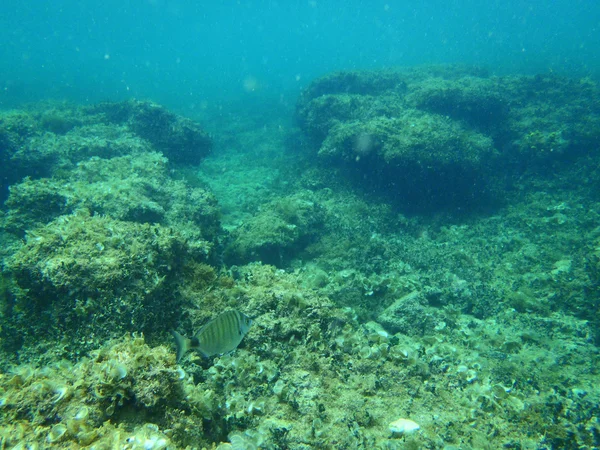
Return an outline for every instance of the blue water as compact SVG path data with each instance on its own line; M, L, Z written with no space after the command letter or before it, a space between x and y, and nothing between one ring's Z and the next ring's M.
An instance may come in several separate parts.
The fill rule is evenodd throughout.
M55 98L86 102L131 98L149 98L172 107L195 108L221 101L260 97L294 102L298 91L316 77L334 70L434 63L463 63L483 65L495 73L534 73L551 71L580 76L596 76L600 71L600 2L592 0L483 1L479 0L383 1L292 1L107 0L101 1L57 0L34 0L27 2L4 0L0 4L0 106L5 107L42 98Z

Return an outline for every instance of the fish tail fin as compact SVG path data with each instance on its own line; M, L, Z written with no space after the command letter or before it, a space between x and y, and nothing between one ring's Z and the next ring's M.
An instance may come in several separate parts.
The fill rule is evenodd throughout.
M182 358L186 354L190 347L190 340L174 330L172 330L171 333L175 341L176 349L176 362L178 363Z

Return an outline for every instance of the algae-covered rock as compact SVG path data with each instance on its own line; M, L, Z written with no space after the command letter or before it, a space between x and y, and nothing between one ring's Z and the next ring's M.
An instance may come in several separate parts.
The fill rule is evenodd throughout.
M437 209L451 206L461 208L486 204L497 195L498 187L512 172L528 165L571 160L578 155L594 153L600 134L600 89L590 80L576 81L558 77L526 77L520 76L492 77L480 70L439 66L393 70L335 73L316 80L308 86L297 101L297 118L314 151L328 163L338 164L353 177L354 183L369 190L376 189L403 206L424 209Z
M439 324L443 322L443 316L440 310L430 307L424 295L417 290L400 298L390 305L377 317L377 321L391 334L400 333L408 335L416 335L431 334Z
M17 183L11 186L9 196L4 205L8 208L3 223L3 228L20 236L24 236L26 230L48 223L60 215L69 213L71 209L68 205L70 196L63 185L49 179L33 180L26 178L21 183Z
M61 361L42 368L24 365L12 368L0 381L0 393L2 400L0 411L0 432L4 444L14 448L21 446L44 448L76 448L91 446L98 448L139 448L164 449L173 445L170 439L158 425L149 423L142 425L146 420L164 422L170 408L184 406L185 381L175 365L173 356L168 349L162 346L151 348L139 337L125 337L115 341L111 341L92 353L91 357L75 363ZM136 410L135 420L127 419L132 409ZM201 421L197 420L196 426L201 431Z
M210 136L195 122L170 112L155 103L132 101L100 104L86 107L50 102L36 104L23 111L8 111L0 114L0 160L7 178L2 180L3 192L11 184L25 177L38 178L52 176L73 168L77 163L93 157L108 158L157 151L161 152L173 163L198 164L208 153L213 145Z
M11 188L6 204L8 212L5 222L6 229L22 235L25 231L47 223L58 216L71 214L81 208L119 220L141 223L159 224L176 227L191 239L215 240L220 227L218 206L214 195L202 188L191 188L183 181L170 179L167 161L160 153L150 152L105 159L95 158L79 163L74 170L63 176L33 180L27 179Z
M378 180L384 179L393 184L394 191L404 198L417 200L426 198L439 199L449 196L462 198L465 203L473 195L472 191L475 187L484 188L484 175L494 159L496 152L491 138L444 116L408 109L393 118L382 117L335 124L330 130L319 151L318 155L342 161L349 167L360 166L363 174ZM451 190L444 184L451 183Z
M231 233L231 240L226 250L226 257L233 263L244 263L254 261L261 261L266 264L285 265L291 257L295 255L304 248L316 237L324 221L324 211L310 194L306 192L276 199L262 207L259 212Z
M507 78L503 79L503 87L517 107L511 109L510 124L512 139L508 147L511 156L525 163L569 162L583 155L596 155L600 138L600 88L596 82L586 78L578 80L548 74L535 76Z
M499 87L497 79L472 75L468 75L455 79L449 79L445 77L438 77L432 76L415 83L406 97L407 103L413 105L416 109L424 110L463 121L470 125L490 132L495 128L501 127L507 119L510 109L507 93L502 91Z
M173 346L148 346L140 336L121 338L101 346L79 361L54 363L39 368L31 365L15 366L0 377L0 431L7 445L46 445L48 437L63 446L144 445L148 448L231 447L292 448L378 448L455 446L467 441L478 447L500 447L515 441L534 447L550 442L563 447L597 443L594 413L600 393L596 385L598 352L585 336L586 323L561 316L535 319L509 310L485 321L466 316L459 317L455 327L439 328L422 336L392 335L376 323L358 324L351 309L337 309L330 300L302 287L304 276L255 263L238 269L237 282L224 276L186 311L193 330L228 307L242 308L256 322L236 352L208 359L189 357L177 368ZM421 426L418 432L404 437L391 434L388 424L398 418L408 416ZM590 426L582 429L573 417L585 417ZM561 360L561 371L556 371L556 359ZM430 301L417 293L417 301Z
M106 338L128 331L163 332L173 325L178 313L177 308L178 301L173 295L173 283L178 281L177 272L186 261L206 259L211 245L201 239L189 240L174 229L161 226L120 221L104 216L91 216L82 211L72 215L63 215L46 225L29 232L25 244L5 262L5 270L13 275L16 285L14 292L16 300L8 315L9 321L2 330L11 342L21 339L25 340L25 346L31 350L42 341L59 339L64 340L64 347L70 352L80 351L94 345Z
M186 181L175 179L167 158L155 146L164 144L150 136L142 137L145 114L134 115L134 110L155 111L170 131L158 129L180 146L189 137L188 151L198 143L194 139L208 138L196 125L157 106L138 102L83 107L55 104L34 105L26 111L5 113L0 116L1 157L8 162L6 170L14 175L6 178L11 184L5 210L0 217L5 247L2 253L4 275L11 287L0 316L3 350L14 359L18 349L24 361L53 341L65 341L61 351L70 358L96 345L99 341L127 331L145 331L151 337L172 327L181 297L171 301L183 275L177 272L188 263L192 268L215 260L214 250L220 230L219 211L215 197L203 187L190 187ZM121 109L126 112L120 118L107 113ZM8 244L19 238L26 241L20 245ZM207 283L201 275L196 284Z
M521 159L529 150L518 143L514 112L537 95L533 84L514 98L508 90L524 86L515 78L494 78L472 70L413 70L398 77L393 72L328 76L326 83L314 85L311 122L320 147L326 141L328 167L315 167L313 157L306 158L305 191L294 196L298 167L281 168L281 185L264 184L248 198L229 203L256 210L254 217L226 236L203 225L215 207L210 193L173 179L164 155L128 128L128 113L110 120L100 111L73 122L50 109L42 130L58 141L99 122L146 145L141 154L104 154L68 164L42 178L15 183L8 208L0 217L14 235L2 230L0 256L7 258L0 281L0 335L3 353L0 377L0 437L7 448L475 448L599 448L597 413L599 404L598 291L600 272L596 159L592 145L574 164L554 165L551 177L526 173L506 195L506 208L493 214L464 217L405 215L367 195L354 195L346 179L333 179L345 171L358 175L354 182L372 192L368 177L385 173L382 166L366 165L374 154L391 161L444 165L447 158L475 172L486 166L471 154L455 152L454 132L473 147L491 141L492 154L481 145L481 156L535 164L574 161L551 153ZM254 320L252 328L234 353L206 358L191 353L175 366L175 348L166 330L173 328L189 337L228 308L242 311ZM240 167L256 156L255 150L245 159L215 157L210 173L222 199L259 185L246 180L253 168ZM539 81L543 93L569 103L578 87L548 78ZM256 263L233 267L229 263L258 259L260 236L279 251L265 253L279 268ZM359 154L344 140L370 144L359 132L363 127L380 138L381 146ZM401 416L419 424L419 430L405 436L388 427ZM429 153L419 153L419 134L411 128L427 129L437 142L424 142ZM144 329L147 345L138 334L106 343L106 339ZM550 125L539 140L555 146ZM562 156L575 149L561 133ZM236 179L245 190L228 189ZM407 129L404 117L420 123ZM356 162L365 164L359 172L350 170ZM225 160L228 176L219 178ZM204 256L210 242L213 259Z
M342 163L345 169L356 175L356 182L385 190L398 201L405 204L420 205L465 204L486 194L488 172L497 152L492 138L473 125L488 101L490 96L485 89L471 89L467 95L452 71L444 82L452 86L455 99L449 98L449 91L442 86L430 90L421 85L435 74L423 69L422 74L415 71L352 72L335 74L315 81L300 98L297 110L299 121L320 156L335 163ZM459 113L449 114L447 105L460 97ZM470 114L473 119L471 123L463 119Z
M29 138L11 157L11 166L25 175L35 178L46 177L55 174L63 174L67 170L73 169L77 163L88 160L93 157L106 158L127 155L136 155L146 152L151 152L155 149L146 141L131 133L123 126L108 125L100 123L78 126L64 134L57 134L48 132Z
M185 164L197 164L211 151L212 143L210 136L191 120L177 115L154 103L146 101L131 100L123 103L104 103L87 108L90 113L103 115L110 123L123 124L135 134L148 141L158 150L164 153L170 161Z
M20 171L18 165L13 164L13 158L15 154L27 141L30 138L36 134L36 121L32 116L23 111L9 111L0 114L0 163L2 167L2 177L0 177L0 202L4 201L8 193L8 187L13 183L19 180L28 174ZM43 170L43 166L29 168L33 173L36 169Z

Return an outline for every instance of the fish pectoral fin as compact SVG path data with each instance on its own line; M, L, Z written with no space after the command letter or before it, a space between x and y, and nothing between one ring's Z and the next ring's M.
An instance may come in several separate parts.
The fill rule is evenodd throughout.
M190 340L174 330L172 330L171 333L175 341L176 349L176 362L178 363L182 358L186 354L190 347Z

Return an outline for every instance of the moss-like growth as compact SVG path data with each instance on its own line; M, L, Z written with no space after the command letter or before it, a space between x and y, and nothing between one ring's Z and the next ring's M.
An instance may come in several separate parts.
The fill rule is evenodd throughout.
M64 104L48 103L31 106L27 111L11 111L0 114L0 160L7 175L9 184L28 176L33 178L48 177L72 169L77 163L93 157L107 158L156 151L160 151L172 162L197 164L209 153L213 140L195 122L172 113L153 103L147 102L129 101L120 103L108 103L83 107Z
M193 330L226 307L240 307L256 321L240 347L232 354L207 360L188 358L181 369L175 366L174 350L161 346L150 348L138 336L110 342L80 362L52 364L44 368L20 365L0 378L0 417L3 435L10 445L41 443L49 439L67 445L103 445L108 442L143 442L150 448L161 448L164 439L173 449L189 446L258 446L266 448L338 447L351 448L366 444L372 448L395 448L407 441L416 447L457 446L464 442L499 447L515 443L530 447L554 444L566 446L599 445L593 413L599 393L596 386L598 356L582 333L586 323L554 316L537 321L509 310L488 320L460 316L452 327L423 330L422 336L393 335L376 323L357 324L352 311L336 309L330 300L302 287L303 276L254 263L237 269L237 283L216 283L189 312ZM421 426L420 430L404 439L389 432L388 424L400 417L409 417ZM556 371L556 359L562 361L560 371ZM573 345L560 347L565 338ZM585 427L571 418L581 417Z
M108 122L126 125L132 132L148 141L158 150L162 152L173 162L185 164L197 164L211 151L212 143L210 136L191 120L179 116L152 102L132 100L124 103L105 103L89 107L85 110L92 114L101 114Z
M592 152L600 135L600 121L594 101L600 91L592 81L584 80L579 83L559 77L490 77L476 69L457 70L451 67L424 68L387 71L343 72L325 76L311 83L300 97L297 107L297 118L314 150L331 162L341 163L348 173L355 175L354 182L370 189L374 186L403 206L431 210L450 206L462 208L487 204L497 190L496 185L504 182L511 169L517 170L532 163L543 164L568 160Z
M502 79L502 87L514 104L519 106L511 109L510 120L510 129L513 139L511 143L509 155L528 163L542 163L571 161L576 157L593 153L600 135L600 123L597 101L600 89L595 81L588 79L577 80L551 75L536 75L538 76L508 78Z
M140 337L130 338L126 337L111 343L92 353L92 357L73 364L66 362L55 363L43 368L23 365L13 368L0 381L0 419L3 444L13 447L24 446L38 446L42 448L78 448L92 445L97 448L119 447L161 449L171 445L170 440L157 426L145 423L154 422L164 426L167 412L175 405L181 406L184 395L184 382L181 371L175 366L173 355L164 347L149 348ZM137 411L133 416L131 410Z
M3 176L0 179L0 202L4 201L8 193L8 187L13 183L28 175L32 175L37 170L45 172L43 164L37 165L30 167L28 172L22 171L20 165L15 163L14 156L27 141L36 134L36 121L32 116L22 111L9 111L0 114L0 163L2 167Z
M8 210L0 215L12 233L0 232L5 294L0 314L3 367L18 361L24 363L0 373L0 435L4 446L22 448L432 448L599 448L598 317L600 265L597 193L599 178L594 146L587 147L575 119L578 105L581 123L594 124L588 100L573 100L575 92L595 93L587 84L557 78L489 77L477 71L430 69L333 75L307 92L315 115L305 117L319 139L314 151L323 150L325 141L348 146L326 148L335 164L316 166L314 157L279 153L282 128L254 126L228 119L225 133L245 127L254 129L235 143L252 150L217 152L202 172L226 207L229 240L217 228L211 239L204 224L216 207L209 192L174 181L166 160L152 144L129 130L130 110L81 114L78 124L64 134L43 130L59 142L84 143L83 132L101 123L116 134L96 148L102 156L71 161L43 178L14 183ZM357 196L349 182L371 189L364 175L393 173L393 164L419 160L445 168L449 160L476 173L486 165L468 152L450 152L471 145L510 170L512 162L533 168L553 163L551 176L527 170L505 191L506 207L490 216L407 216L368 195ZM206 359L192 352L176 367L168 327L190 336L226 309L238 309L253 319L253 326L235 352ZM284 257L279 268L259 264L227 266L256 258L262 248L252 247L254 237L278 244ZM531 143L562 146L561 157L544 149L537 157L521 144L521 125L531 133ZM112 155L109 149L122 133L148 150ZM371 152L357 153L352 145L363 128L381 139ZM410 436L390 432L389 423L403 416L421 425ZM559 103L568 126L556 141L548 120ZM108 338L144 328L148 345L137 335L106 342ZM441 142L423 143L413 128ZM217 269L223 247L233 250ZM355 180L338 176L358 167ZM256 216L235 229L250 210ZM215 259L204 257L208 241ZM266 170L260 155L272 158ZM415 127L406 127L403 119L415 120Z
M227 259L232 263L244 263L252 261L262 261L263 263L283 266L289 262L290 258L306 247L318 234L324 220L324 210L308 192L277 199L263 206L259 212L237 229L232 232L231 241L226 250Z
M50 179L27 180L13 186L6 204L9 209L4 225L8 230L23 235L25 231L47 223L58 216L70 214L81 208L85 208L97 214L106 215L119 220L163 225L176 227L191 239L215 240L220 227L218 207L214 195L202 188L190 189L185 182L171 179L166 159L161 154L152 152L106 159L96 158L78 164L75 170Z
M403 201L428 199L434 202L455 201L460 197L465 204L476 195L472 192L474 185L483 190L478 195L485 193L485 177L495 158L496 152L491 138L440 115L408 109L395 118L380 117L352 122L338 123L331 128L319 151L319 155L335 160L342 161L349 167L372 179L375 186L393 186L394 192L403 192ZM449 190L448 182L453 186Z
M132 110L139 102L129 102L122 104L106 104L99 108L51 104L33 107L27 112L3 114L0 135L8 143L1 156L10 162L8 170L32 176L12 184L1 220L5 248L2 253L4 277L12 277L9 301L4 302L1 322L4 352L13 359L20 348L20 359L25 361L55 340L65 344L50 351L72 358L106 339L127 331L144 331L152 338L174 326L181 299L171 300L180 280L177 271L187 264L199 265L214 261L214 250L220 230L219 210L213 195L204 188L191 188L186 182L173 179L168 159L156 150L156 144L131 131ZM151 106L168 120L168 125L202 133L195 125L156 106ZM131 113L119 121L100 110L123 107ZM14 244L15 237L27 240L19 245ZM200 279L195 282L206 285L207 280Z
M470 125L488 132L494 132L494 129L502 128L507 119L510 110L506 92L503 92L498 88L498 79L478 76L464 76L457 79L449 79L445 77L437 77L433 75L414 84L407 96L407 103L419 109L425 110L465 122Z
M164 332L173 326L178 313L177 300L172 297L173 283L177 281L177 271L188 260L201 260L207 257L211 245L203 240L189 241L175 230L161 226L120 221L100 216L91 216L81 211L72 215L61 216L52 222L29 233L25 245L6 261L5 269L12 274L16 282L15 291L16 301L8 315L10 320L3 331L14 339L20 335L25 341L24 354L49 341L61 339L64 346L56 351L77 352L96 346L106 338L128 331L144 331L150 334Z
M64 108L51 108L44 111L40 114L39 121L40 126L44 131L48 131L59 136L65 134L77 126L82 126L82 121L77 116L77 112L72 110L77 108L70 109L63 107Z

